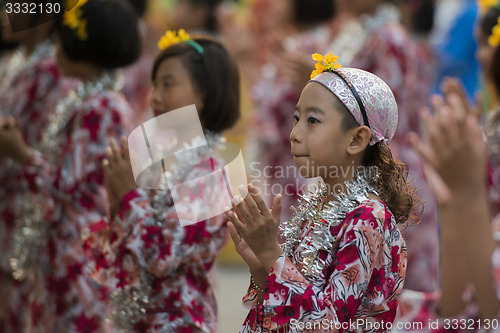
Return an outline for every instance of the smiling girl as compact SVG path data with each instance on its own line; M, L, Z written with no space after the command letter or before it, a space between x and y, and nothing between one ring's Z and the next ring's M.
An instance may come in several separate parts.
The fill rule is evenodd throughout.
M271 211L264 203L256 188L248 186L249 193L244 200L233 199L234 212L228 211L230 233L238 251L249 266L252 276L251 285L243 301L251 308L240 332L263 331L297 332L302 328L314 328L318 331L333 332L346 330L365 331L382 331L395 317L398 297L403 286L406 268L406 245L397 226L406 222L412 210L414 189L408 184L406 166L393 158L387 144L395 133L397 122L397 106L390 88L380 79L371 73L351 68L340 69L332 54L324 57L316 54L312 57L319 61L310 81L303 90L293 115L295 122L290 135L292 155L301 175L306 178L321 177L324 181L315 192L302 198L293 218L282 224L281 231L285 241L281 245L276 241L281 205L279 196L275 197ZM330 172L355 168L353 172Z

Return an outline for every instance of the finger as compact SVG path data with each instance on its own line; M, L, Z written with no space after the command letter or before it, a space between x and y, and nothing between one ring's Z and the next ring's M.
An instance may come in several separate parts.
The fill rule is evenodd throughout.
M115 156L114 156L112 148L109 146L107 146L105 152L106 158L108 162L108 165L112 165L116 163L115 160Z
M127 160L127 161L130 160L129 152L128 141L126 137L122 135L121 140L122 154L123 158Z
M278 224L280 221L281 212L282 206L282 196L283 195L279 194L274 197L273 202L272 209L271 213L274 219Z
M240 220L246 224L251 220L251 216L247 209L246 204L239 196L235 196L231 201L231 204L233 208L236 215L237 215Z
M244 200L248 208L248 212L253 216L257 216L262 214L256 203L253 197L253 195L248 195L247 193ZM250 191L250 184L248 187L248 192L245 189L243 185L239 186L240 193L247 192L248 194Z
M430 146L431 146L435 149L440 147L442 146L440 142L440 133L438 128L437 123L433 117L425 110L424 109L421 115L421 116L425 125L426 130L427 134L427 140Z
M111 138L110 141L110 145L113 155L115 159L119 158L121 156L121 152L114 138Z
M413 147L421 157L429 163L430 163L435 160L434 157L434 153L430 147L421 141L417 134L412 132L408 134L408 139L412 145Z
M233 224L237 231L240 235L244 234L245 228L245 226L232 211L228 210L230 211L225 212L226 217L229 219L229 222Z
M238 245L241 240L241 237L237 230L232 222L228 222L227 225L230 235L235 245Z
M249 191L251 194L258 208L262 215L266 216L270 215L270 211L267 205L260 194L259 189L251 184L249 184L248 187Z

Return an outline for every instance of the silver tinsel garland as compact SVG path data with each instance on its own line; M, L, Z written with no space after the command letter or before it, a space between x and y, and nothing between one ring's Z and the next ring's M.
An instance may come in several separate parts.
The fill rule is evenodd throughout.
M13 277L18 280L23 280L30 272L33 269L36 262L40 257L39 251L46 245L47 221L43 220L43 207L33 199L29 193L22 196L21 200L22 206L20 212L16 212L15 227L13 234L12 256L10 262ZM111 73L106 73L96 79L80 85L58 104L54 113L48 126L42 135L42 143L37 148L52 163L56 163L58 157L61 153L62 149L58 143L57 137L67 124L70 119L86 98L95 95L104 90L119 90L123 85L123 78L115 72ZM45 264L37 264L37 266L48 266Z
M126 289L116 290L111 294L110 302L112 309L111 318L115 326L120 329L126 331L131 331L137 323L144 319L152 301L152 284L155 277L144 268L139 265L139 286ZM205 143L202 137L195 137L191 143L186 143L181 147L186 150L176 156L176 161L173 165L173 169L169 170L165 176L170 178L170 181L174 183L181 180L186 177L193 167L199 163L213 147L218 147L225 142L225 138L220 134L209 132L205 132L205 138L208 149L195 149ZM162 189L156 191L151 202L152 214L144 221L144 225L149 226L155 226L163 228L164 226L169 206L173 204L168 190ZM172 237L175 239L182 236L182 229L180 227L172 231ZM151 247L152 256L158 255L157 250ZM181 250L172 249L172 253L180 253Z
M2 84L0 87L1 90L5 90L9 89L13 79L14 79L24 70L31 67L43 58L50 57L55 55L55 47L52 39L48 39L38 44L30 55L26 56L26 51L24 47L21 47L10 56L6 56L0 64L0 77L2 77Z
M311 282L317 281L326 263L319 256L319 251L323 250L329 253L335 240L331 233L330 228L339 225L345 219L346 215L368 197L368 192L378 193L369 183L368 176L357 171L352 180L344 182L346 191L339 194L334 194L336 200L326 203L327 187L321 183L314 192L308 195L300 195L298 208L293 208L295 213L291 219L282 223L280 227L281 234L285 241L281 246L285 255L296 264L300 264L302 274Z

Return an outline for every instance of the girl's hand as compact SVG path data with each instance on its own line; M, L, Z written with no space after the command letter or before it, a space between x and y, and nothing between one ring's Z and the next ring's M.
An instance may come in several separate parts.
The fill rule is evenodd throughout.
M11 158L24 165L30 158L32 153L30 147L25 143L18 121L11 117L6 117L4 118L0 118L0 156L10 157Z
M273 201L272 211L269 209L255 187L249 184L248 189L249 193L246 195L245 199L240 202L236 196L232 201L232 205L237 215L229 211L226 214L232 225L250 249L257 257L266 271L270 270L276 260L282 253L281 249L277 241L277 233L280 221L281 203L281 195L277 195Z
M439 202L445 204L451 200L453 195L454 198L478 195L476 191L470 187L475 185L478 190L484 188L486 176L486 147L482 137L480 128L475 114L468 111L463 99L455 93L451 93L447 98L448 104L442 103L433 103L436 114L432 117L428 111L424 112L423 118L428 135L427 140L423 141L416 135L412 133L409 138L417 152L425 159L430 170L428 174L431 185L434 189Z
M133 175L132 167L131 166L127 141L126 137L122 137L121 142L121 150L117 145L115 141L111 138L110 145L106 150L106 157L103 161L103 166L105 177L106 186L108 193L112 215L113 217L115 213L120 202L127 193L137 188Z
M252 250L248 246L245 241L238 232L232 222L228 222L227 226L230 234L235 246L235 248L238 253L247 264L252 275L253 275L256 280L256 276L263 276L267 277L267 272L263 265ZM225 213L229 218L230 211Z

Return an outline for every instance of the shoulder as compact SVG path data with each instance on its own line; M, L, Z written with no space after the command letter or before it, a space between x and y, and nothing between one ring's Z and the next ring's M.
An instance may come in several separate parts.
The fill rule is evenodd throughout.
M355 229L368 231L374 231L380 234L385 238L390 237L394 232L400 236L400 233L393 215L385 203L379 200L373 199L366 199L357 206L348 212L344 220L338 227L345 229Z

